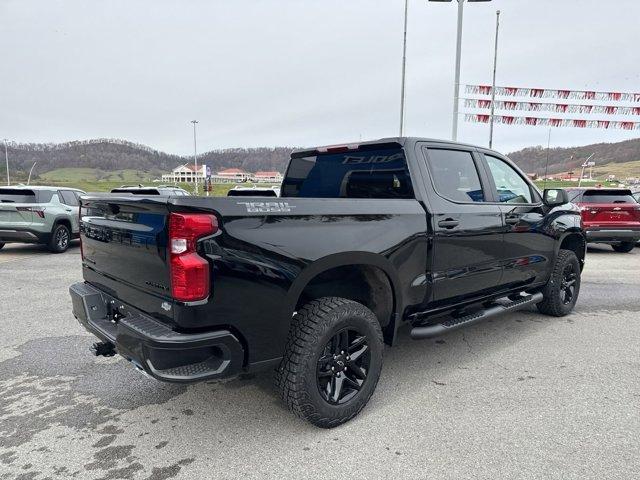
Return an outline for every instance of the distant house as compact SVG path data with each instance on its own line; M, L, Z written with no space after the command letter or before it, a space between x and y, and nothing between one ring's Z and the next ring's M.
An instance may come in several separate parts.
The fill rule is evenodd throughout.
M251 174L240 169L234 168L229 168L217 172L217 173L214 177L214 181L223 182L245 182L251 180Z
M258 183L281 183L283 178L282 173L275 171L257 171L253 176L253 180Z
M186 164L175 168L171 173L162 175L162 182L169 183L193 183L197 177L199 182L204 182L206 177L207 167L206 165L198 165L197 170L195 165Z

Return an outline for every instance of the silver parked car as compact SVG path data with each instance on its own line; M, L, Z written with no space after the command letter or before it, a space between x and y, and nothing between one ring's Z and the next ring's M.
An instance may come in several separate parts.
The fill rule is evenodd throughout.
M7 243L37 243L47 245L50 251L57 253L66 251L72 238L77 238L79 234L79 206L78 197L86 192L80 190L68 188L39 186L20 186L0 187L0 249Z

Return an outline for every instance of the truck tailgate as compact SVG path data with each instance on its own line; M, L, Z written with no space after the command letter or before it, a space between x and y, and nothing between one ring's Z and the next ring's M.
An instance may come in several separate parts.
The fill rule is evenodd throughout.
M97 274L111 279L140 291L167 298L170 296L170 275L167 260L167 220L168 216L167 201L168 197L145 197L103 195L83 197L81 201L80 226L84 266Z

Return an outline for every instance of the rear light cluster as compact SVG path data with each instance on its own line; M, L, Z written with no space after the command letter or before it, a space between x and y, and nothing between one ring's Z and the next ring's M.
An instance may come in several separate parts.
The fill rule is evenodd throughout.
M198 301L207 298L210 292L209 271L209 265L207 261L196 253L196 243L199 238L213 234L218 231L218 224L215 216L207 214L171 213L169 217L169 247L171 286L172 296L175 300L186 302Z
M45 217L44 210L45 212L45 207L16 207L17 212L18 211L26 211L31 212L37 214L40 218L44 218Z

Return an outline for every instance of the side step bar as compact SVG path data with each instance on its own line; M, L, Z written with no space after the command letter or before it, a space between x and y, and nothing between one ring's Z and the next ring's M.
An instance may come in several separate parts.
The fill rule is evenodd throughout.
M423 339L436 337L448 332L473 324L505 312L518 309L526 305L538 303L544 299L542 293L538 292L520 298L505 304L498 304L472 314L457 318L451 318L441 323L414 327L411 331L411 337L414 339Z

